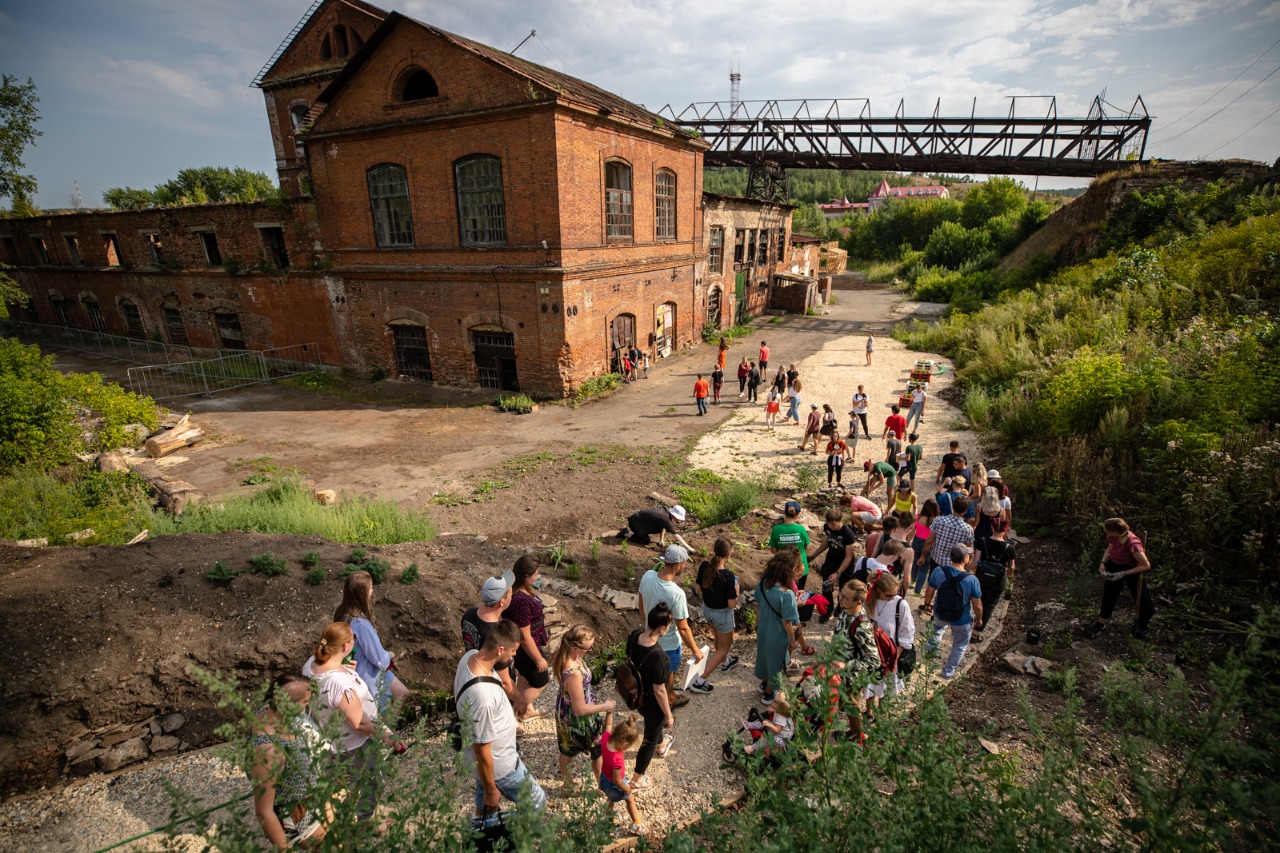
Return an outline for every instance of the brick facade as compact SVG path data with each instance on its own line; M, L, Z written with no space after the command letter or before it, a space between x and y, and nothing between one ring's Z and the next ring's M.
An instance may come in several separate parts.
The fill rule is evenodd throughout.
M715 291L719 291L720 317L717 326L723 327L743 322L764 312L769 306L772 283L777 272L783 269L790 236L791 207L756 200L704 194L704 206L706 253L704 282L708 306L716 302ZM717 229L720 235L719 264L712 255L712 245Z
M327 0L301 28L261 77L285 195L312 194L287 203L212 205L131 212L97 212L5 221L0 234L0 254L10 250L38 320L169 340L177 310L192 346L267 348L316 341L326 362L361 371L380 370L448 384L512 388L551 397L569 394L582 382L615 368L619 347L637 345L657 360L699 341L713 291L721 298L721 324L763 312L790 221L790 207L702 195L702 142L610 92L357 0ZM712 218L728 231L723 272L708 272L706 243ZM733 263L737 231L768 235L765 252ZM238 318L244 341L227 341L217 317L230 313ZM741 308L733 295L735 271L749 281ZM122 301L138 306L142 329L130 323ZM76 235L81 263L73 261L63 233ZM293 131L291 110L304 105L307 118ZM98 302L100 318L90 316L84 294ZM108 259L106 233L115 234L115 260ZM45 264L33 237L42 238L50 259ZM346 54L338 52L337 27L346 37Z

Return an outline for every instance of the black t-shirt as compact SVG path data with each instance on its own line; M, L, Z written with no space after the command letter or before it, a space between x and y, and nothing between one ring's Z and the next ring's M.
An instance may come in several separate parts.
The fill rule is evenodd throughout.
M664 531L670 533L677 533L675 525L668 511L661 507L652 507L636 511L628 518L628 527L636 535L652 535Z
M461 620L461 631L465 651L478 650L483 645L496 622L486 622L478 616L478 608L473 607L465 612Z
M718 368L712 372L711 376L713 384L719 385L723 384L723 371Z
M943 455L942 462L944 477L949 477L959 473L965 466L965 456L960 453L948 453ZM958 459L960 464L955 464Z
M786 375L787 383L789 386L794 384L796 380L799 376L798 371L794 370L787 370Z
M727 569L721 569L713 576L710 587L700 587L703 602L706 607L714 609L727 609L729 598L734 597L736 577L732 571ZM700 565L699 576L703 570ZM703 566L707 565L704 561Z
M759 385L761 381L759 370L753 367L748 374L748 385L754 387Z
M975 543L980 559L990 561L1005 566L1010 562L1016 560L1016 543L1005 540L1000 540L985 537L976 539Z
M657 644L647 647L640 645L638 641L641 631L636 629L630 636L627 646L629 659L636 667L641 677L641 691L648 701L653 695L654 684L666 684L669 671L669 662L665 653Z
M847 524L834 531L824 524L822 530L827 539L828 548L822 573L827 574L838 569L845 559L847 546L855 543L857 539L857 533Z

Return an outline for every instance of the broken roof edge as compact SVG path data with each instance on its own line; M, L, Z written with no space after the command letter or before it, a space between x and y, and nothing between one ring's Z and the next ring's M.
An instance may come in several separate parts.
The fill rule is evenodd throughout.
M732 196L704 191L703 194L704 199L713 199L718 201L737 202L743 202L756 205L776 207L786 209L793 210L797 209L797 205L792 204L788 202L778 202L756 199L744 196Z
M272 72L292 47L314 23L315 18L327 0L315 0L292 30L286 35L270 58L250 84L251 87L264 88L263 83L270 78ZM361 0L334 0L360 10L381 21L389 15L388 11Z

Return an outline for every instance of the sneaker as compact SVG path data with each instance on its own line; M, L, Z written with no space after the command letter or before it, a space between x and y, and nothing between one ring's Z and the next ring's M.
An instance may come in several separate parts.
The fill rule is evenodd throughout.
M727 672L730 670L740 662L739 656L733 655L729 655L726 659L718 668L721 672Z
M762 704L767 706L772 704L775 698L775 694L772 692L765 693L761 691L761 696Z
M700 682L695 680L688 689L694 693L705 694L710 694L714 689L712 685L704 680Z
M666 734L655 752L658 758L666 758L671 748L674 738L674 734Z
M1105 627L1105 624L1101 622L1095 622L1087 631L1086 633L1089 639L1096 639L1101 634Z
M650 777L647 775L640 775L629 784L633 791L642 791L652 788L654 783Z

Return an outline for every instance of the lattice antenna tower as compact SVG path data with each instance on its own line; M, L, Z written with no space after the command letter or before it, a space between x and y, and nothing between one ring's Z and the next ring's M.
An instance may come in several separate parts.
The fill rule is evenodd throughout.
M740 101L740 84L741 80L740 67L740 62L735 61L731 61L731 69L729 77L731 86L730 101L730 105L731 115L735 114Z

